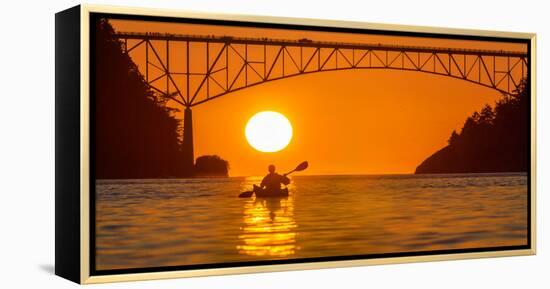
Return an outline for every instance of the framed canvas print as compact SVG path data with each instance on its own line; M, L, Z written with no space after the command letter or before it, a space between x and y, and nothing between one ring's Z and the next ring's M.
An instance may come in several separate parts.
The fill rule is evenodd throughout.
M56 13L56 274L79 283L89 283L273 271L535 254L535 34L389 25L321 20L207 14L162 10L82 5Z

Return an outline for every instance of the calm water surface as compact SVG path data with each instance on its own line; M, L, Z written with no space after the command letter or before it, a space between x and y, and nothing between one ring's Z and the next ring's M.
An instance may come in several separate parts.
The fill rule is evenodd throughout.
M292 178L289 197L280 199L240 199L236 196L260 181L261 177L213 179L130 180L97 180L96 185L96 262L97 270L110 269L153 267L261 260L352 255L518 245L527 244L527 176L523 174L461 174L457 175L325 176L296 176Z

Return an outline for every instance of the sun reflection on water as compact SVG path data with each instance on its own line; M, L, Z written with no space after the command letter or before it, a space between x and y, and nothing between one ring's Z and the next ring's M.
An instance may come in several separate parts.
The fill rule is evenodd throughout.
M237 247L238 253L253 256L262 256L283 257L295 254L299 248L296 245L296 230L297 226L294 216L294 201L292 193L293 189L292 184L289 188L291 195L283 198L257 198L253 197L245 201L243 208L243 220L239 235L240 243ZM254 183L260 183L261 177L248 177L243 184L243 188L250 189Z

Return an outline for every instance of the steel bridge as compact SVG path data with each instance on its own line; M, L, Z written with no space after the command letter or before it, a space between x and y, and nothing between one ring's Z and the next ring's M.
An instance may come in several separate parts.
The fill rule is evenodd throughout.
M392 45L377 43L354 43L315 41L308 39L295 39L249 38L226 36L119 32L114 35L121 41L124 52L130 55L149 87L157 93L160 98L166 101L171 100L184 107L184 121L183 144L186 165L192 166L194 161L191 107L213 100L226 94L263 83L296 76L319 72L358 69L386 69L421 72L459 79L493 89L507 95L515 94L522 79L527 78L528 66L528 52L493 50L448 48L437 47Z

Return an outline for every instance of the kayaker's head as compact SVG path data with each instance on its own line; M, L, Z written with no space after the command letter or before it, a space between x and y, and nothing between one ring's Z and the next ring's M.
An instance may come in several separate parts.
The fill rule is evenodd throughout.
M269 173L275 173L276 168L274 168L276 167L272 164L268 166L268 169Z

